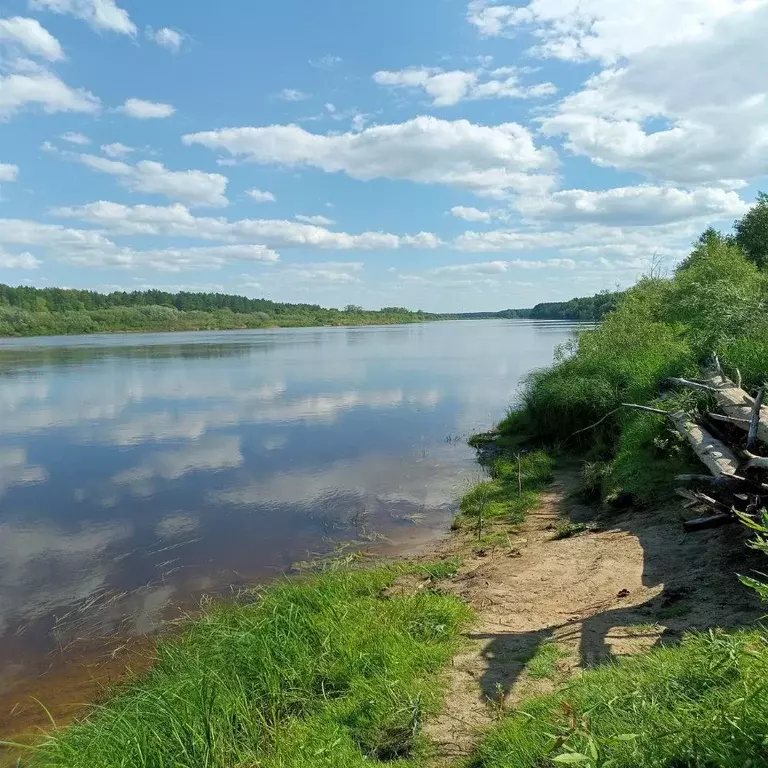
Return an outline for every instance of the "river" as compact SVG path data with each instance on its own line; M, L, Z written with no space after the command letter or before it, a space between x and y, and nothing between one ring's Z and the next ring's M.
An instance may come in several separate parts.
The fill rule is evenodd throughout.
M2 340L0 353L0 691L39 673L62 648L104 636L139 636L152 632L172 607L204 593L216 594L280 573L299 560L331 550L336 543L352 539L375 542L382 536L402 548L446 530L461 494L479 472L465 437L490 426L504 414L526 372L551 363L555 346L574 336L576 326L569 323L490 320L445 322L400 326Z

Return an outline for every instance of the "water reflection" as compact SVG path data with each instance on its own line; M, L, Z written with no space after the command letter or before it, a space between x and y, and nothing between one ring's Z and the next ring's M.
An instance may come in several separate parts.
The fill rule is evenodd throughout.
M468 446L445 438L486 427L502 415L526 371L550 363L554 347L574 335L571 325L496 321L373 328L295 330L172 335L140 335L3 341L0 345L0 652L4 670L31 670L44 652L77 638L108 631L145 632L154 627L168 602L200 590L214 590L272 573L365 529L397 537L446 526L457 497L477 470Z

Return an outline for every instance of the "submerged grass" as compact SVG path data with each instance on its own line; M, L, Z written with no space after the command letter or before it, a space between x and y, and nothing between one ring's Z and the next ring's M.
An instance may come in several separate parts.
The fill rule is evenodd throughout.
M442 686L439 672L456 651L459 630L471 612L459 599L429 591L413 596L382 597L382 593L403 571L402 567L367 570L342 569L274 585L251 595L245 604L210 606L179 638L159 644L156 665L143 681L124 688L80 723L55 733L31 754L28 765L40 768L229 768L235 766L356 768L399 759L402 766L417 766L426 746L420 732L422 717L440 707ZM446 565L436 566L435 575L446 573Z
M597 768L754 768L768 764L768 651L764 631L746 631L728 635L714 633L687 637L681 646L665 648L589 671L557 693L531 700L490 732L471 764L476 768L541 768L566 764Z

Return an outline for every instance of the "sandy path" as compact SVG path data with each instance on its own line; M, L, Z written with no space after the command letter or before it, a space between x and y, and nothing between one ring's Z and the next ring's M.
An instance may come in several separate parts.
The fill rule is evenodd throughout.
M677 642L685 630L713 626L732 627L757 620L766 611L752 593L741 586L733 573L759 564L759 559L750 562L743 532L735 526L686 536L681 530L679 509L614 512L601 516L567 498L578 479L575 471L560 471L540 506L511 539L512 550L507 546L478 554L470 537L457 536L437 548L440 555L461 554L466 558L458 577L440 585L470 602L479 613L466 650L453 661L446 711L426 729L438 746L437 765L446 765L453 758L467 755L480 734L502 710L512 708L524 697L553 688L584 667L648 649L660 642ZM572 520L598 519L601 531L554 542L553 527L562 516ZM545 644L556 642L556 655L545 667L549 673L533 677L527 666Z

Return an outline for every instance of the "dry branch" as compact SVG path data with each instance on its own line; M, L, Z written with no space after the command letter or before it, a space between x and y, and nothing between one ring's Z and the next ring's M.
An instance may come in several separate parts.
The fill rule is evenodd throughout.
M753 406L749 424L747 446L747 450L753 450L757 441L761 410L765 392L765 387L761 387L757 394Z

